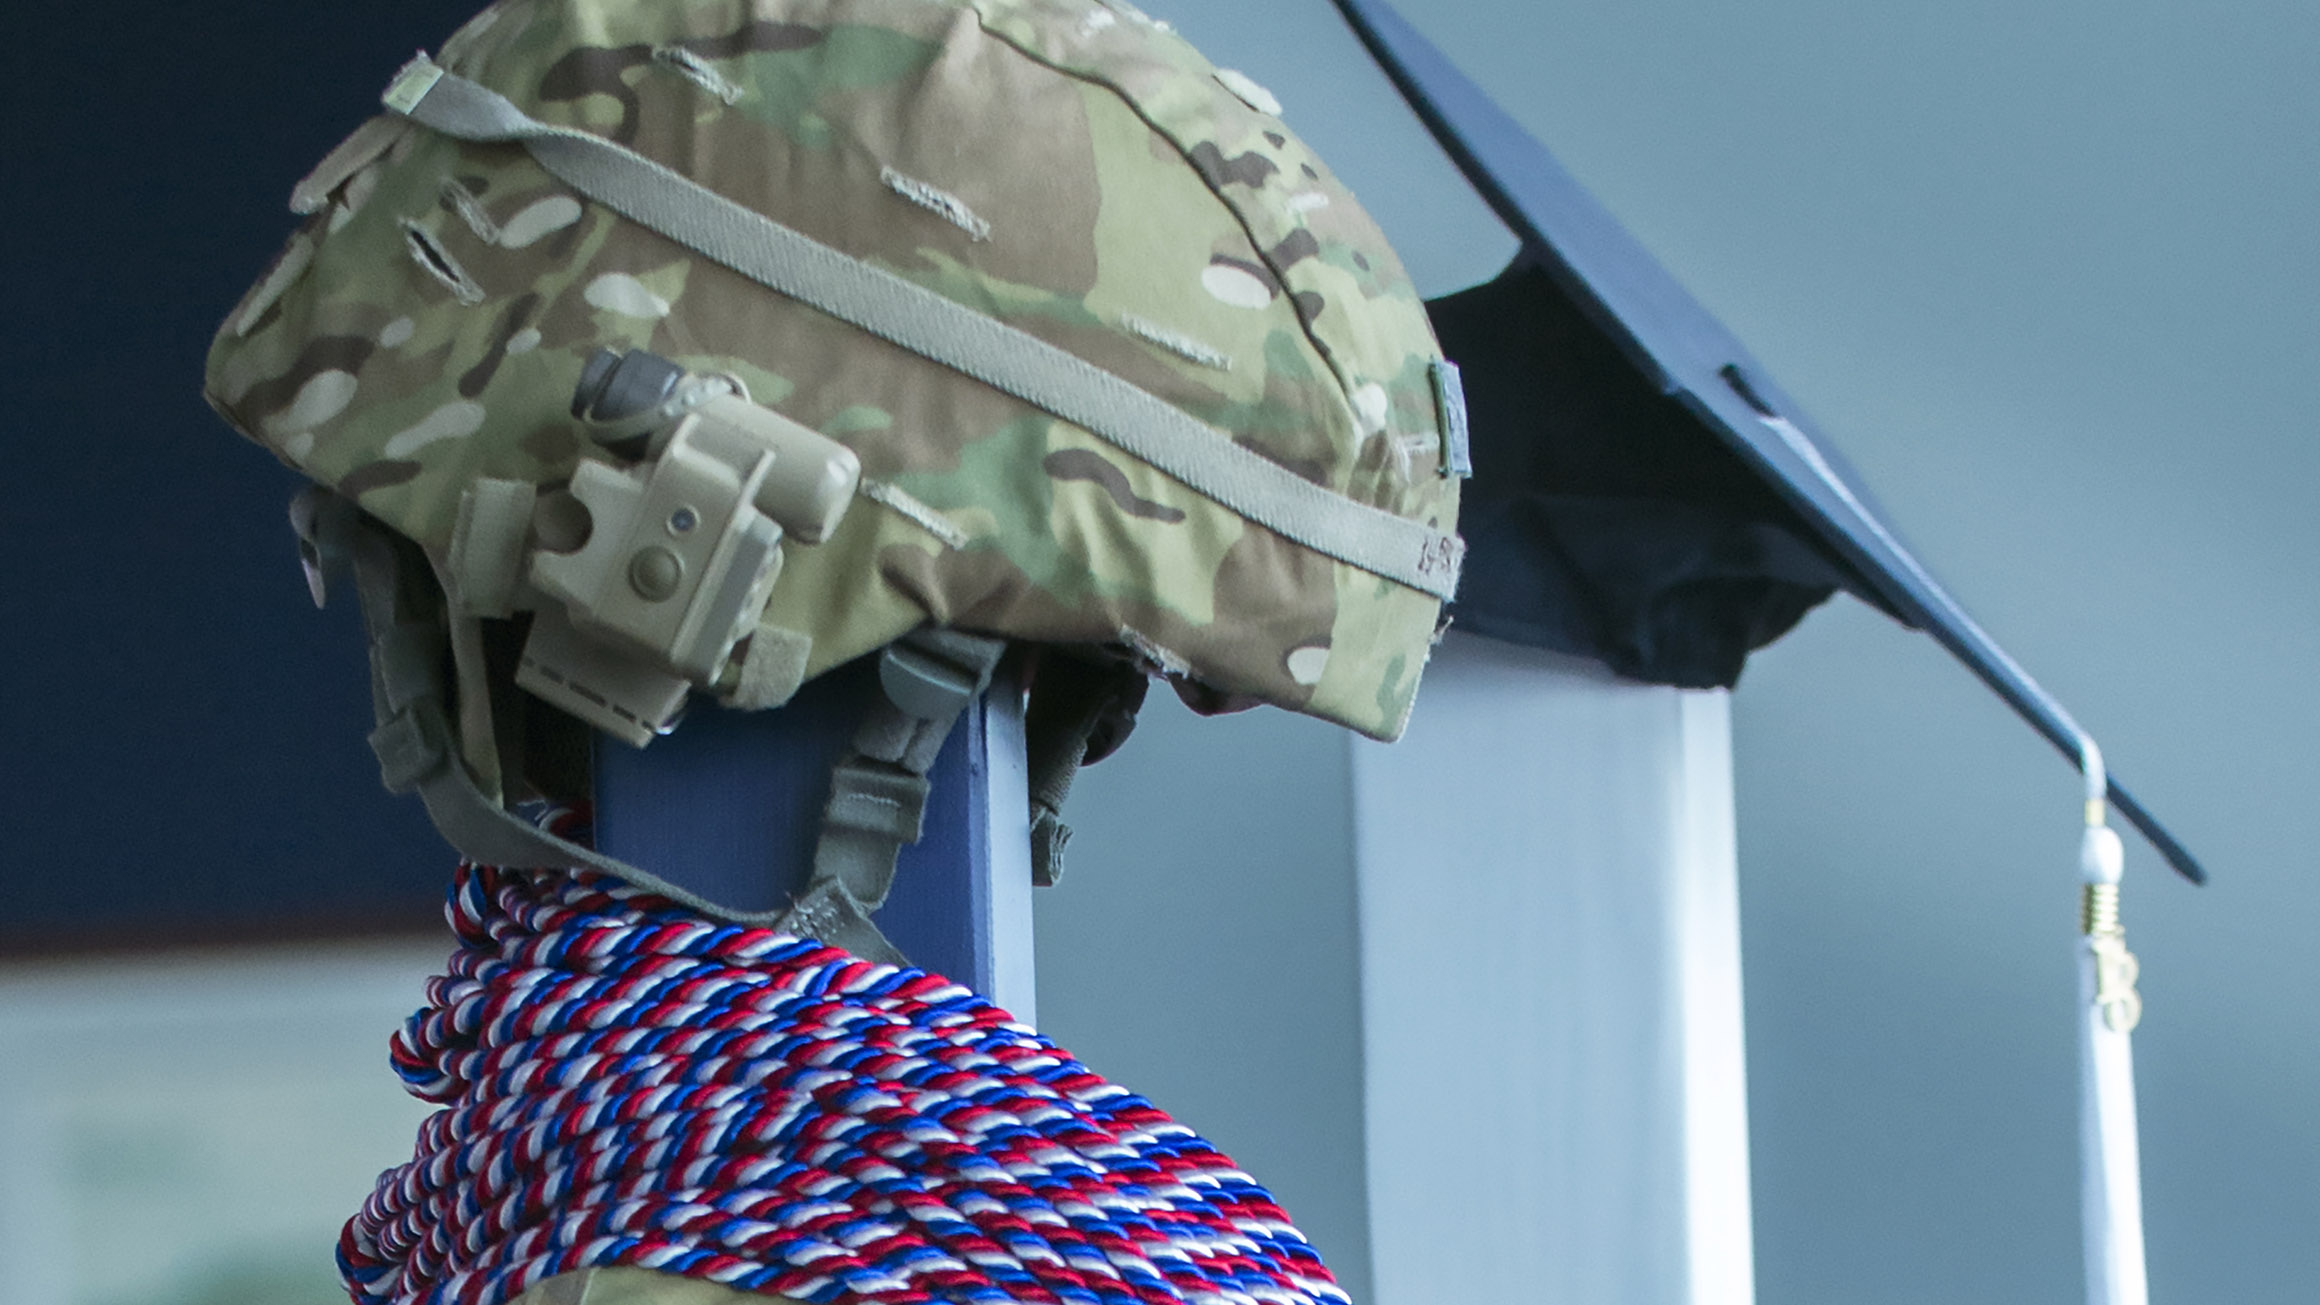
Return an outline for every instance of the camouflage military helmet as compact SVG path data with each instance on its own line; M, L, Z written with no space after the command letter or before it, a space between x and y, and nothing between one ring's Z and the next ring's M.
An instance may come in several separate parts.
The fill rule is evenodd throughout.
M307 224L220 330L207 367L207 396L236 428L423 550L455 614L532 621L520 683L639 744L695 689L750 707L779 705L803 681L929 624L1015 640L1110 647L1220 694L1265 700L1388 739L1400 733L1460 559L1454 526L1464 427L1455 381L1399 261L1348 192L1280 122L1272 98L1129 6L1082 0L502 0L393 81L384 114L353 133L295 191Z

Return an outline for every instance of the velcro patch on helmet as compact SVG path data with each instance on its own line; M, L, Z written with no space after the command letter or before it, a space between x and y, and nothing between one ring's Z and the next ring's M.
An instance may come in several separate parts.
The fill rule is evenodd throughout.
M1447 477L1470 478L1473 473L1468 412L1460 370L1456 364L1445 359L1435 361L1430 369L1439 415L1442 440L1441 474Z

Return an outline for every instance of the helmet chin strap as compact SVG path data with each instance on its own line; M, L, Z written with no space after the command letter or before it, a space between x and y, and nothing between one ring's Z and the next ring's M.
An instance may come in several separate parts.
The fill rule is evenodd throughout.
M890 893L900 849L921 837L932 767L961 711L986 690L1006 643L1001 639L924 626L884 649L879 666L880 693L855 735L852 752L835 766L809 882L774 927L800 936L813 937L877 962L906 963L870 919Z
M1026 719L1033 883L1051 887L1060 880L1071 829L1062 822L1062 810L1079 770L1118 749L1132 730L1149 685L1148 676L1134 663L1116 659L1092 659L1049 648L1035 668Z
M881 690L834 773L810 880L793 903L781 910L733 911L656 874L557 836L510 812L482 790L461 762L445 668L451 646L443 602L418 551L342 497L311 487L293 499L290 513L317 605L326 600L336 571L351 570L369 644L375 727L369 738L390 793L419 795L437 829L465 859L506 868L581 871L610 875L713 917L812 937L877 963L907 963L870 919L889 894L900 849L920 838L932 766L962 709L987 689L1005 640L926 626L889 646L881 655L878 678Z

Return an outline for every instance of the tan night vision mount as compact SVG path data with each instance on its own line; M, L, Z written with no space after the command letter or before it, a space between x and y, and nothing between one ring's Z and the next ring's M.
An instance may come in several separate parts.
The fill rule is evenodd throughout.
M845 446L754 402L736 377L695 374L649 352L598 350L587 362L571 410L620 464L582 460L567 487L545 493L514 481L480 480L462 500L446 577L464 610L480 616L507 616L519 607L537 608L516 681L531 693L637 747L674 727L693 686L769 706L766 679L793 681L803 668L749 663L802 663L803 648L761 647L757 624L781 568L784 537L820 544L836 528L857 489L861 464ZM735 649L747 637L752 645L736 664Z

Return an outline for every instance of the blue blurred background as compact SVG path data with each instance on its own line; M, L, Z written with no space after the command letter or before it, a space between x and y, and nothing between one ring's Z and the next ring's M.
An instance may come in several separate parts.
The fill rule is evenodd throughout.
M2214 887L2193 891L2131 846L2128 921L2150 1010L2138 1037L2154 1297L2163 1301L2309 1302L2320 1271L2320 1034L2311 738L2320 720L2320 449L2307 414L2320 337L2320 9L2274 0L1856 4L1410 0L1406 14L1549 146L1819 418L1938 576L2104 741L2118 770L2215 872ZM288 186L367 111L392 68L465 18L467 2L324 6L240 0L183 12L52 11L0 49L0 223L13 311L0 315L11 461L0 526L15 573L0 589L0 777L13 801L0 833L0 939L29 950L421 928L449 861L415 809L377 791L352 613L310 611L279 514L292 480L206 413L195 394L208 332L289 231ZM1763 1300L1818 1305L2056 1301L2078 1292L2070 940L2075 803L2070 770L1930 643L1841 598L1752 662L1735 699L1759 1288ZM1073 879L1041 901L1042 1023L1069 1046L1211 1133L1275 1187L1362 1294L1350 886L1342 834L1305 837L1279 814L1343 803L1342 745L1313 723L1263 715L1200 724L1157 702L1135 745L1083 781ZM1322 0L1161 0L1152 6L1221 62L1252 73L1381 218L1429 294L1487 278L1513 247L1438 158ZM1166 911L1213 886L1233 893L1231 927ZM1275 778L1257 799L1215 781L1219 753ZM1124 948L1117 921L1140 910L1161 942ZM20 1065L49 1034L6 1043Z

